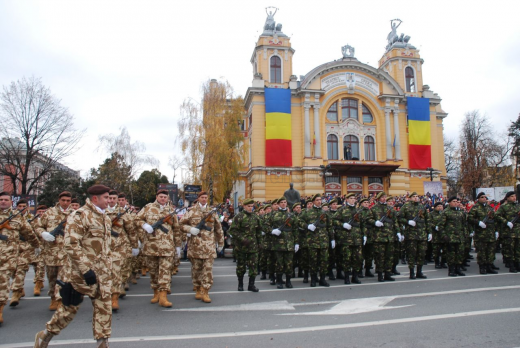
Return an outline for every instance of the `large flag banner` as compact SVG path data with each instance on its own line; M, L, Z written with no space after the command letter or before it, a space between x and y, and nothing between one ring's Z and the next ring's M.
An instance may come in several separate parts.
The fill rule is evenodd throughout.
M291 89L265 88L265 101L266 123L266 166L279 166L288 167L292 166L291 121Z
M430 122L429 99L425 98L408 97L407 100L409 137L409 169L425 169L431 166L431 129Z

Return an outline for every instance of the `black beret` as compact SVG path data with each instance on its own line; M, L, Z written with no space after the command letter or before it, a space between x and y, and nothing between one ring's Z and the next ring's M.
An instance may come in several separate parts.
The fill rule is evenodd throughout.
M485 192L481 192L477 195L477 199L481 197L482 196L486 196Z
M448 199L448 203L449 203L454 200L458 200L458 197L457 196L453 196Z
M92 186L87 189L87 193L90 195L102 195L102 194L110 192L111 189L104 185L98 184ZM60 196L61 198L61 193Z
M517 195L516 194L514 191L510 191L506 193L505 198L508 198L513 195Z
M442 202L438 202L434 204L434 208L435 208L440 205L441 206L444 204Z
M21 199L17 202L17 206L21 204L28 204L27 200L25 199Z
M112 189L112 190L109 191L109 195L118 195L118 192L117 191Z

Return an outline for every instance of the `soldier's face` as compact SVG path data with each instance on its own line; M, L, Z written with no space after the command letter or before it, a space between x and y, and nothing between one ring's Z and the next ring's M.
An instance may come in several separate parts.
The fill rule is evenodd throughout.
M411 197L411 199L412 201L417 203L418 201L419 203L419 196L417 195L415 195Z
M261 216L265 215L265 210L263 209L259 211L259 215Z
M108 205L112 208L117 204L117 199L118 199L117 195L109 195L108 201Z
M27 204L23 203L22 204L18 204L17 206L17 210L20 211L25 210L23 209L27 208Z
M265 209L265 214L267 214L271 212L272 211L271 207Z
M107 191L105 194L93 196L92 197L91 199L92 203L101 209L105 209L108 207L108 203L109 195Z
M11 198L10 196L4 195L5 196L0 196L0 209L4 210L10 208L12 204Z
M301 213L302 209L300 205L296 206L293 210L293 212L298 213L298 214Z
M386 203L387 198L385 197L387 196L383 196L379 198L379 202L382 203Z
M479 202L483 204L485 204L487 201L487 197L485 196L480 196L482 197L478 198L478 202Z
M332 203L330 206L331 209L333 210L337 210L338 204L336 203Z
M507 198L507 200L508 202L512 202L511 203L516 201L516 195L513 195Z
M37 210L37 214L41 215L40 216L44 214L46 210L44 209L39 209L41 210Z
M356 201L356 200L355 196L352 196L348 198L347 199L348 204L353 205L355 205Z
M279 207L277 203L273 203L275 204L272 204L272 210L277 211Z
M59 198L59 203L60 207L64 210L68 209L71 203L71 197L61 196L63 197Z
M251 213L253 209L253 205L255 204L246 204L248 205L244 205L243 207L246 212Z
M158 194L156 198L158 203L161 205L165 205L167 203L168 199L168 195L164 194Z
M203 206L207 204L208 200L208 195L201 195L198 199L199 203Z
M78 203L71 203L71 208L75 210L78 210L80 208L80 204Z
M285 200L281 200L283 201L280 201L278 205L279 205L279 208L284 209L286 209L287 205L287 201Z
M126 207L127 205L127 201L125 197L120 197L122 198L118 198L118 202L121 207Z
M313 203L312 202L308 202L306 206L307 209L311 209L313 205Z
M329 210L329 206L323 206L322 209L324 211L328 211Z
M433 209L437 210L435 211L443 211L443 206L441 205L439 205Z
M316 207L320 207L321 205L322 199L321 197L317 197L313 202L313 203Z
M450 202L449 201L449 205L451 208L455 208L459 206L459 202L458 200L454 200Z
M362 204L363 207L368 208L370 203L368 201L364 201Z
M395 200L391 199L387 201L386 200L387 205L392 206L392 208L395 204Z

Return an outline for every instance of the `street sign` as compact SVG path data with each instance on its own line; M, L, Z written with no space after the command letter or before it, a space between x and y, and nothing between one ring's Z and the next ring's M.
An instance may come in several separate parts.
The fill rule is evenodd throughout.
M202 185L186 185L188 184L184 185L184 190L185 200L186 200L191 203L191 202L195 201L198 197L198 192L199 194L202 190Z
M169 193L170 200L171 200L173 204L177 205L178 203L178 185L176 184L158 184L158 189L164 189L168 191Z

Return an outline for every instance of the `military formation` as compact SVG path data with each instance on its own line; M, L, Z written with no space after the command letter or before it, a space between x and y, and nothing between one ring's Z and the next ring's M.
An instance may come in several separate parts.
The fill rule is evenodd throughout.
M34 347L43 348L73 320L86 295L90 298L94 307L92 325L96 347L107 347L111 331L112 313L120 309L119 298L124 298L131 283L136 284L140 275L150 274L151 303L167 308L174 306L167 298L171 292L172 276L177 273L183 245L187 245L187 256L190 260L194 299L206 303L212 302L209 293L213 284L213 262L224 246L225 237L218 213L220 206L209 207L207 192L200 192L194 205L178 220L179 211L170 201L167 190L158 190L155 201L138 210L128 204L125 194L101 185L94 185L87 190L88 198L83 206L67 191L61 192L55 207L37 206L35 217L27 212L27 201L19 200L14 208L10 193L0 192L0 325L5 305L19 306L23 297L25 277L30 265L35 269L33 296L40 296L46 275L48 280L49 310L54 312L43 330L36 334ZM226 236L232 240L239 291L245 291L244 276L248 276L247 291L260 292L255 283L257 275L279 289L292 288L294 278L302 278L303 283L315 286L330 287L329 281L340 279L346 284L360 284L363 277L376 277L379 282L395 281L399 260L407 260L410 279L426 278L422 270L427 250L431 250L437 269L447 268L449 277L464 276L473 242L477 252L477 260L480 274L495 274L499 268L494 265L497 242L501 245L506 267L513 273L520 271L520 209L515 192L508 192L497 212L489 205L484 193L479 194L475 205L467 213L457 197L448 198L447 205L436 203L430 212L422 205L416 192L411 193L408 200L399 210L394 207L395 198L381 191L371 207L367 199L358 200L353 193L346 195L343 203L335 199L325 203L318 193L302 205L298 195L295 203L292 188L282 197L262 206L250 199L243 200L241 211L233 217Z

